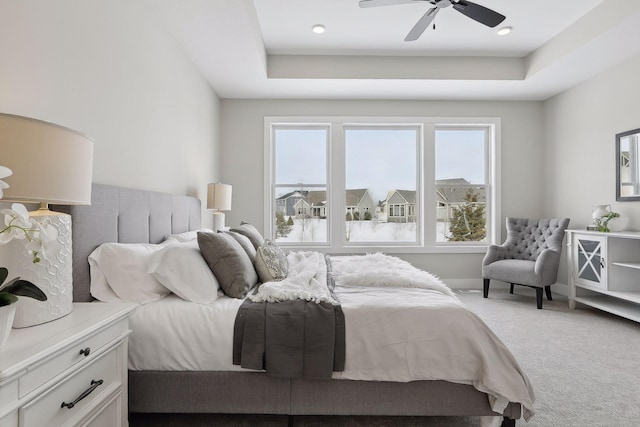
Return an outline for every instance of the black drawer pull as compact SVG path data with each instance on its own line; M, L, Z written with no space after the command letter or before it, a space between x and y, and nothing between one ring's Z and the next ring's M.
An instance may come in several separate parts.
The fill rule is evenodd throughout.
M81 349L79 353L80 355L89 356L91 350L90 347L88 347L84 349Z
M102 384L103 384L103 380L102 379L97 381L93 380L91 382L91 386L86 390L74 401L69 403L63 402L62 401L61 408L65 408L66 407L70 409L74 407L77 403L86 397L93 392L96 388Z

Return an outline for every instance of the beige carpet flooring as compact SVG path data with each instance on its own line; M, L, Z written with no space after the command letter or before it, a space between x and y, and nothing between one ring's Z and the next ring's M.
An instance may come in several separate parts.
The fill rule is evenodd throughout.
M536 414L529 423L519 420L517 426L544 427L640 427L640 324L585 307L569 311L565 297L557 296L551 303L545 299L543 310L536 310L534 289L516 286L515 295L510 295L506 289L491 289L489 299L483 299L480 291L459 291L458 296L476 312L509 347L534 386L537 399L535 404ZM288 417L280 416L132 414L131 427L167 427L242 426L275 427L287 426ZM476 417L306 417L293 417L294 427L317 427L322 426L345 427L385 426L394 427L417 427L480 426Z

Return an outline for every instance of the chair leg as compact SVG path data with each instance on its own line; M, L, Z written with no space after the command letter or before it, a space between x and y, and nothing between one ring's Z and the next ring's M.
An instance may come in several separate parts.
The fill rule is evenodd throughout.
M488 298L488 293L489 289L490 279L485 278L484 280L483 289L483 294L484 298Z
M537 287L536 290L537 309L542 309L543 295L543 288L541 287Z
M546 296L549 301L552 301L552 296L550 286L545 286L545 290Z
M514 292L514 285L515 287L514 283L511 283L510 286L510 294L513 294Z

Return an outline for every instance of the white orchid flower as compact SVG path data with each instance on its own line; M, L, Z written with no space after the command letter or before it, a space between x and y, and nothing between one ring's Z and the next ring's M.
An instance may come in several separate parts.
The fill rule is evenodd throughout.
M5 181L0 180L0 199L2 199L3 195L3 190L10 187L9 186L9 185L4 182Z
M2 179L12 175L12 171L8 168L3 166L0 166L0 199L2 199L3 195L3 190L10 187L9 186L9 185L5 183Z
M54 258L61 248L61 245L58 240L58 231L56 227L51 224L42 224L34 220L33 222L37 230L36 234L32 240L27 244L27 248L35 255L34 260L37 258L37 254L41 254L44 259Z
M58 237L58 230L51 223L43 224L34 219L29 217L29 214L24 205L17 203L13 203L10 209L1 209L0 214L5 215L4 228L0 225L0 245L5 244L14 239L21 240L26 240L25 245L26 249L32 254L34 263L40 262L40 256L46 259L55 257L56 253L60 250L61 246L57 239Z
M7 230L3 232L0 232L0 245L2 245L10 242L14 237L13 238L13 233L10 233L9 230Z
M28 212L23 204L15 203L11 205L11 209L4 209L0 210L5 216L5 230L1 233L11 235L10 239L23 239L28 237L27 233L33 229L33 225L31 222Z

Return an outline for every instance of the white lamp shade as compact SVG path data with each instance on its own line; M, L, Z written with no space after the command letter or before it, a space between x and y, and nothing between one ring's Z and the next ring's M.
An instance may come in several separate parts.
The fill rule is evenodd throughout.
M207 209L217 209L218 211L227 210L231 210L232 194L232 186L227 184L215 183L209 183L207 191Z
M93 140L87 136L73 130L47 122L25 117L0 113L0 163L13 171L12 177L4 180L11 186L4 191L3 201L39 202L72 205L91 205L91 190L93 159Z

